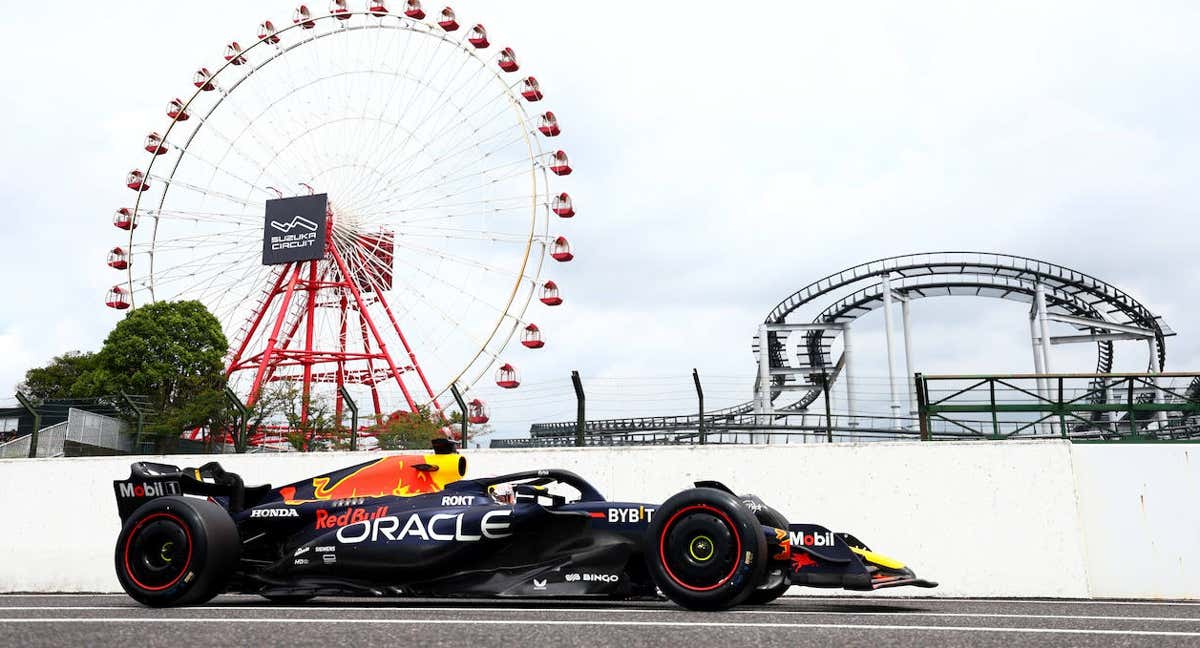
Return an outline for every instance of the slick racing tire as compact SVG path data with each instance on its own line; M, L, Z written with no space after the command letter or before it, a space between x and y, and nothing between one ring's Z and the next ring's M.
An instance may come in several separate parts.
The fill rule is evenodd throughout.
M156 607L198 605L221 593L238 563L240 542L237 530L229 514L217 504L204 500L174 496L155 499L138 508L123 525L115 547L115 563L118 580L130 597L147 606Z
M760 522L736 497L726 492L709 488L696 488L677 493L657 509L647 533L645 551L649 571L660 590L675 603L692 610L720 610L734 606L745 600L762 580L767 564L767 544Z
M751 605L763 605L773 601L790 589L790 580L788 574L788 564L773 562L768 567L764 582L759 587L755 588L747 598L745 603ZM763 504L753 513L761 525L787 530L790 525L784 516L776 510Z

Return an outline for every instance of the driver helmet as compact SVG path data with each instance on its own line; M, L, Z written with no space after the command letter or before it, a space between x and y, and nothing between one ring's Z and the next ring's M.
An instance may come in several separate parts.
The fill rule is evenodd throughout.
M489 492L494 502L504 505L511 505L515 503L515 492L512 484L499 484L494 486L490 487Z

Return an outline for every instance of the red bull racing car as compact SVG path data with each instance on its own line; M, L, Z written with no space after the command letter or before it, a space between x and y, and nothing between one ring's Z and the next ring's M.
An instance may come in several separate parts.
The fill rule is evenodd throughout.
M658 505L607 501L592 485L571 471L537 470L480 479L465 479L466 461L446 442L436 443L434 454L392 455L281 487L246 486L240 477L212 463L193 469L146 462L133 463L130 478L113 482L123 526L115 546L115 571L124 590L135 600L154 607L196 605L225 592L258 594L276 602L300 602L319 595L651 598L663 595L688 609L717 610L740 604L767 604L793 585L868 590L905 585L934 587L900 563L875 553L855 537L813 524L793 524L753 495L739 496L719 482L701 482Z

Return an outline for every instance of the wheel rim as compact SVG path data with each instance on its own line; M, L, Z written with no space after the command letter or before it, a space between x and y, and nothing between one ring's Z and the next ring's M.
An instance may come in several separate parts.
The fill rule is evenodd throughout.
M147 517L140 521L129 534L124 553L125 572L134 585L146 591L162 591L178 583L188 571L191 562L192 544L190 533L181 519L169 513L159 513Z
M664 526L660 536L660 560L668 577L681 587L694 591L710 591L727 583L733 577L741 563L742 544L734 521L724 512L708 505L692 505L684 508L674 514Z

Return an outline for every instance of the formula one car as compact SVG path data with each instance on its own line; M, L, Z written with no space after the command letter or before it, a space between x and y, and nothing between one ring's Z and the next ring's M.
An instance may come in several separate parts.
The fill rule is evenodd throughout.
M435 454L392 455L278 488L245 485L241 478L213 463L192 469L146 462L133 463L130 478L113 482L123 526L115 546L116 573L125 591L137 601L153 607L198 605L223 592L259 594L275 602L301 602L320 595L653 598L661 594L690 609L719 610L743 603L764 604L783 594L791 585L869 590L904 585L934 587L900 563L876 554L854 537L813 524L793 524L753 495L738 496L719 482L699 482L660 505L608 501L582 477L564 470L536 470L467 481L465 460L449 442L434 443Z

